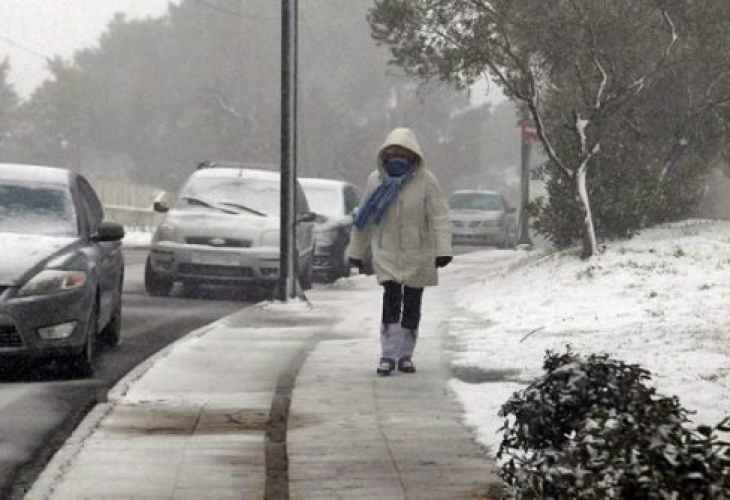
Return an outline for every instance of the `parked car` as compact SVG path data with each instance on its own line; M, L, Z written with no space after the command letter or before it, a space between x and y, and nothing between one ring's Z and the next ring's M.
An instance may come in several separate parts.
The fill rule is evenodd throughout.
M93 375L96 350L99 339L116 346L120 340L124 262L120 241L124 235L124 227L104 219L104 210L91 184L82 176L66 169L16 164L0 164L0 318L0 359L49 357L64 358L82 375Z
M517 225L515 215L516 209L511 207L499 192L484 190L460 190L454 192L448 199L451 219L452 239L454 244L479 245L495 245L501 248L510 248L516 244L517 236Z
M147 293L156 296L167 296L177 281L185 285L214 284L234 285L271 291L276 285L279 273L280 237L280 172L251 168L230 163L205 162L199 165L182 188L176 205L172 210L163 202L155 202L155 210L167 214L153 235L151 249L146 262L144 283ZM296 244L300 285L305 289L311 287L311 280L314 242L312 232L315 217L299 184L297 184L296 231Z
M350 275L350 266L346 253L353 221L353 212L359 206L361 195L358 189L350 183L341 180L314 178L299 178L300 181L314 212L318 214L314 230L315 243L314 270L314 277L315 281L331 282L341 277L346 277ZM370 259L366 259L364 272L372 274Z

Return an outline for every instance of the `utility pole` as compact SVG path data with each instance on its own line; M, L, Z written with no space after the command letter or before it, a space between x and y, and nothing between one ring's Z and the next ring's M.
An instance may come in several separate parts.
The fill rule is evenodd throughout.
M520 216L520 233L518 245L523 245L532 246L532 242L529 235L529 220L527 210L527 206L529 201L530 164L531 142L537 138L537 132L534 126L527 122L521 123L521 193Z
M283 301L296 297L297 291L296 260L298 259L296 247L296 148L297 66L297 0L282 0L281 43L281 125L280 158L281 163L280 246L279 280L277 294L279 299Z

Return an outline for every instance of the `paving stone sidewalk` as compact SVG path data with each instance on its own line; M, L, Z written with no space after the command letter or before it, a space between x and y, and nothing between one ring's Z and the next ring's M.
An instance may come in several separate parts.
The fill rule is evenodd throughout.
M251 307L189 336L148 361L123 380L110 395L109 402L96 408L53 460L26 498L31 499L276 499L361 499L408 500L497 498L499 481L493 463L463 424L458 403L448 389L448 362L442 344L451 303L449 287L428 289L424 297L424 317L415 359L418 372L376 377L381 292L373 280L360 276L308 293L313 308ZM272 442L272 416L279 400L286 409L285 443ZM291 393L286 394L287 379L281 374L290 374ZM270 457L284 450L285 456L277 462Z

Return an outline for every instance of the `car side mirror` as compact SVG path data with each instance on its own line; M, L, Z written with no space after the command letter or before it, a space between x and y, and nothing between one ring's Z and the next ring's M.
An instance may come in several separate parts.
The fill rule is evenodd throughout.
M323 214L317 213L315 213L315 222L320 223L320 224L323 223L327 222L329 220L327 216Z
M169 211L169 208L168 204L164 201L155 201L153 204L153 210L156 212L161 213L165 213Z
M317 214L313 212L306 212L304 213L298 214L296 218L297 223L309 222L313 222L316 220Z
M92 241L99 242L109 242L121 240L125 235L124 227L120 224L110 221L103 221L99 226L95 235L92 236Z

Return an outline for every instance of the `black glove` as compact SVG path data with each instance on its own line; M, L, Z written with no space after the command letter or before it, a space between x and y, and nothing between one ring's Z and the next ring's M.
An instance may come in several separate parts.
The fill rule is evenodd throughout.
M437 268L441 268L446 266L452 261L452 257L450 256L437 256L435 260L435 265Z
M364 264L362 259L358 259L350 257L349 259L349 263L354 267L361 269L363 268Z

